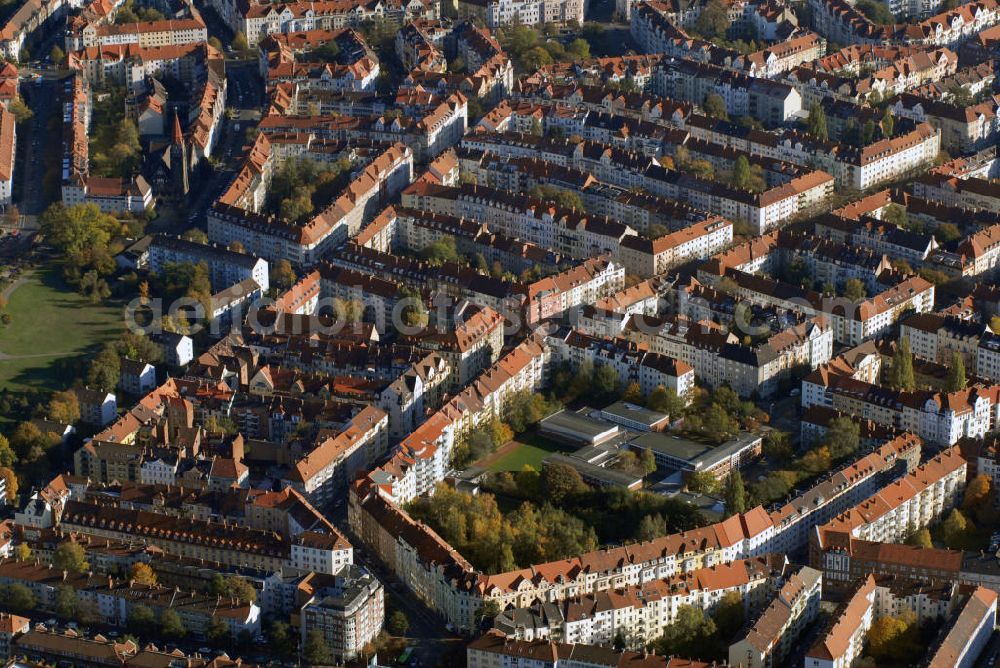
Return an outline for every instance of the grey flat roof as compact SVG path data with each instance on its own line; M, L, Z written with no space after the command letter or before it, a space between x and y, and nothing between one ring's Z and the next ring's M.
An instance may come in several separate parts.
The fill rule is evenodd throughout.
M569 411L564 409L542 420L539 424L543 429L547 427L575 432L592 439L608 432L618 429L618 425L593 419L585 415Z
M651 450L676 459L687 461L697 468L700 463L702 468L709 468L716 462L735 453L762 438L761 435L748 432L741 432L736 438L716 446L695 441L667 432L647 432L629 442L634 446Z
M603 409L601 413L606 413L645 424L651 426L663 420L669 418L667 414L655 411L624 401L618 401Z

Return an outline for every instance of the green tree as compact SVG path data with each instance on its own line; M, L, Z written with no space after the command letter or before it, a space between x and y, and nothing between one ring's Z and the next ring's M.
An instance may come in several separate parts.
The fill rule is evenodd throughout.
M499 602L492 599L490 599L485 601L479 612L479 619L491 620L496 618L500 614L501 610Z
M32 554L30 546L26 542L21 542L16 546L15 551L15 556L17 560L22 561L26 561L30 559Z
M731 184L735 187L741 189L748 189L750 184L751 172L749 162L746 156L742 154L735 160L731 180Z
M146 638L151 636L156 633L157 623L155 614L151 608L141 603L130 606L127 616L126 623L128 629L133 633L140 637Z
M770 431L765 436L763 446L763 451L764 455L772 466L790 461L794 455L789 433L780 431Z
M590 44L584 39L580 38L576 38L568 45L566 51L567 55L576 61L590 60L591 56Z
M111 290L106 280L100 277L99 273L95 270L91 270L84 273L80 281L79 288L80 293L87 297L91 304L98 304L111 296Z
M878 0L859 0L854 6L870 20L876 24L887 25L894 23L894 18L886 4Z
M725 101L721 96L715 93L709 93L706 97L702 105L705 112L709 117L724 120L728 119L728 113Z
M387 625L387 627L392 635L401 637L406 635L410 625L409 621L405 613L400 610L395 610L390 616Z
M195 243L204 244L208 244L209 240L206 232L199 228L190 228L182 234L182 239Z
M270 644L279 657L286 658L291 657L294 651L296 643L290 626L287 622L279 621L272 621L265 631Z
M883 134L886 138L891 138L893 135L895 121L891 109L887 107L884 113L880 123Z
M971 529L971 524L962 512L956 508L951 511L942 524L942 532L945 542L949 548L956 549L962 549L966 540L967 534Z
M306 636L303 648L303 660L309 665L315 666L320 665L327 665L333 662L333 658L332 653L322 631L318 629L310 629Z
M683 401L672 388L668 390L664 386L660 385L650 393L646 406L650 409L659 412L665 413L670 416L671 420L677 419L682 413L685 407Z
M720 600L713 619L718 629L719 637L723 640L731 639L742 627L745 621L745 610L742 596L737 591L729 591Z
M108 347L103 349L91 360L86 379L87 385L92 388L107 392L113 391L117 385L120 377L121 358L113 348Z
M826 115L822 105L815 101L811 106L809 115L807 121L807 132L812 136L822 141L827 141L829 137Z
M717 477L712 473L708 471L700 471L690 474L687 480L687 487L689 491L701 494L713 494L718 492L720 485Z
M57 45L54 45L51 50L50 55L51 62L55 65L61 65L66 56L65 52Z
M206 636L210 642L216 645L222 645L230 641L232 637L231 631L227 623L223 618L213 616L206 631Z
M906 544L926 548L933 548L933 543L930 531L926 528L913 532L906 540Z
M888 381L891 387L902 390L911 391L916 387L913 365L913 358L908 337L904 336L900 338L899 344L894 352L888 371Z
M867 290L864 284L860 279L852 278L846 282L843 296L847 299L853 302L859 302L867 297Z
M825 441L830 451L831 459L841 459L855 452L860 444L860 426L852 418L841 416L831 420L826 433Z
M727 514L732 515L746 512L747 506L745 485L741 474L738 470L734 470L727 476L723 490L723 496Z
M20 96L16 96L9 104L8 109L14 114L15 122L19 124L24 123L32 118L34 114L30 107L26 104Z
M700 35L709 40L715 39L724 38L731 24L728 13L728 9L725 3L720 0L709 0L705 5L697 19L695 25L696 29Z
M593 389L601 398L609 398L615 395L618 387L619 377L615 369L609 365L601 365L596 370L594 376Z
M160 620L161 632L165 637L176 640L183 638L187 634L187 630L179 614L174 609L166 609L161 615Z
M290 288L296 281L296 275L289 261L285 259L281 259L275 263L271 275L271 281L275 283L279 288L286 289Z
M29 588L22 584L17 583L2 588L3 599L6 607L10 608L13 612L18 613L28 612L36 608L36 600L32 592Z
M900 205L895 203L891 203L882 209L881 220L900 227L905 227L908 221L906 209Z
M55 612L61 618L67 620L75 620L77 615L78 605L78 600L76 590L72 587L68 585L61 585L57 587L55 601Z
M948 92L951 104L963 108L971 106L974 104L974 97L967 87L956 84L950 88Z
M664 535L665 529L665 522L662 516L656 514L654 515L645 515L641 519L637 535L637 539L641 541L649 541Z
M967 484L962 504L962 509L971 514L977 514L993 506L994 495L990 476L983 474L978 474Z
M877 661L879 666L886 662L896 665L910 665L917 662L925 646L920 640L920 632L915 615L911 611L899 616L883 616L874 621L867 634L867 638L869 647L868 654Z
M432 266L440 266L447 262L453 263L459 261L460 257L456 246L456 242L454 237L450 235L446 235L426 246L420 251L420 256Z
M224 596L238 600L242 602L253 603L257 600L257 591L245 577L233 575L226 578L222 596Z
M232 46L235 51L242 52L249 50L249 45L246 37L244 33L238 30L233 39Z
M663 635L654 644L658 652L664 656L695 657L712 656L718 644L717 629L715 622L710 618L706 617L703 608L689 605L683 605L678 608L674 623L666 627Z
M0 466L0 477L5 481L6 487L6 502L12 505L16 504L17 497L19 490L19 482L14 470L9 467L4 466Z
M941 222L934 230L934 236L937 241L942 244L947 244L962 237L962 234L957 225L950 222Z
M640 455L640 462L641 468L644 474L647 475L654 473L657 469L657 465L654 454L651 449L648 448L643 450Z
M948 376L945 388L947 392L957 392L965 389L967 385L967 381L964 360L964 356L957 352L954 352L952 358L952 364L949 370Z
M66 541L59 545L55 550L52 557L52 567L59 571L66 571L72 574L77 574L85 572L89 570L89 564L86 558L86 552L82 545L78 543L70 541Z

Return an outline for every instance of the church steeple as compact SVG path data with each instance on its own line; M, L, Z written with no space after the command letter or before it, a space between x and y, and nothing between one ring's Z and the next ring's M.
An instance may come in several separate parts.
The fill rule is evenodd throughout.
M179 115L175 109L174 118L174 126L173 130L172 143L176 145L181 145L183 142L183 136L179 119Z

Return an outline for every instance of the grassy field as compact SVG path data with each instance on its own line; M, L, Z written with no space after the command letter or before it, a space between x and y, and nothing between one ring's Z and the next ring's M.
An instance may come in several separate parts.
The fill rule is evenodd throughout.
M8 298L8 310L12 322L0 330L0 388L19 389L29 388L46 389L64 389L73 381L66 370L82 355L95 353L105 342L118 337L123 329L123 318L120 305L95 305L64 284L55 270L40 270L27 276Z
M533 431L520 435L514 440L515 446L505 446L508 450L501 456L488 464L487 468L491 471L521 471L525 465L529 465L536 470L541 471L542 467L542 462L546 457L555 452L566 452L571 450L557 442L544 437Z

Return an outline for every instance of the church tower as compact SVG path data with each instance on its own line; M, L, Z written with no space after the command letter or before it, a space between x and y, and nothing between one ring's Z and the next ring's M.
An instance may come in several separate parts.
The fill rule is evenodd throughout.
M174 125L170 153L171 185L173 196L177 197L185 195L189 192L189 161L188 148L182 132L178 113L175 109L174 118Z

